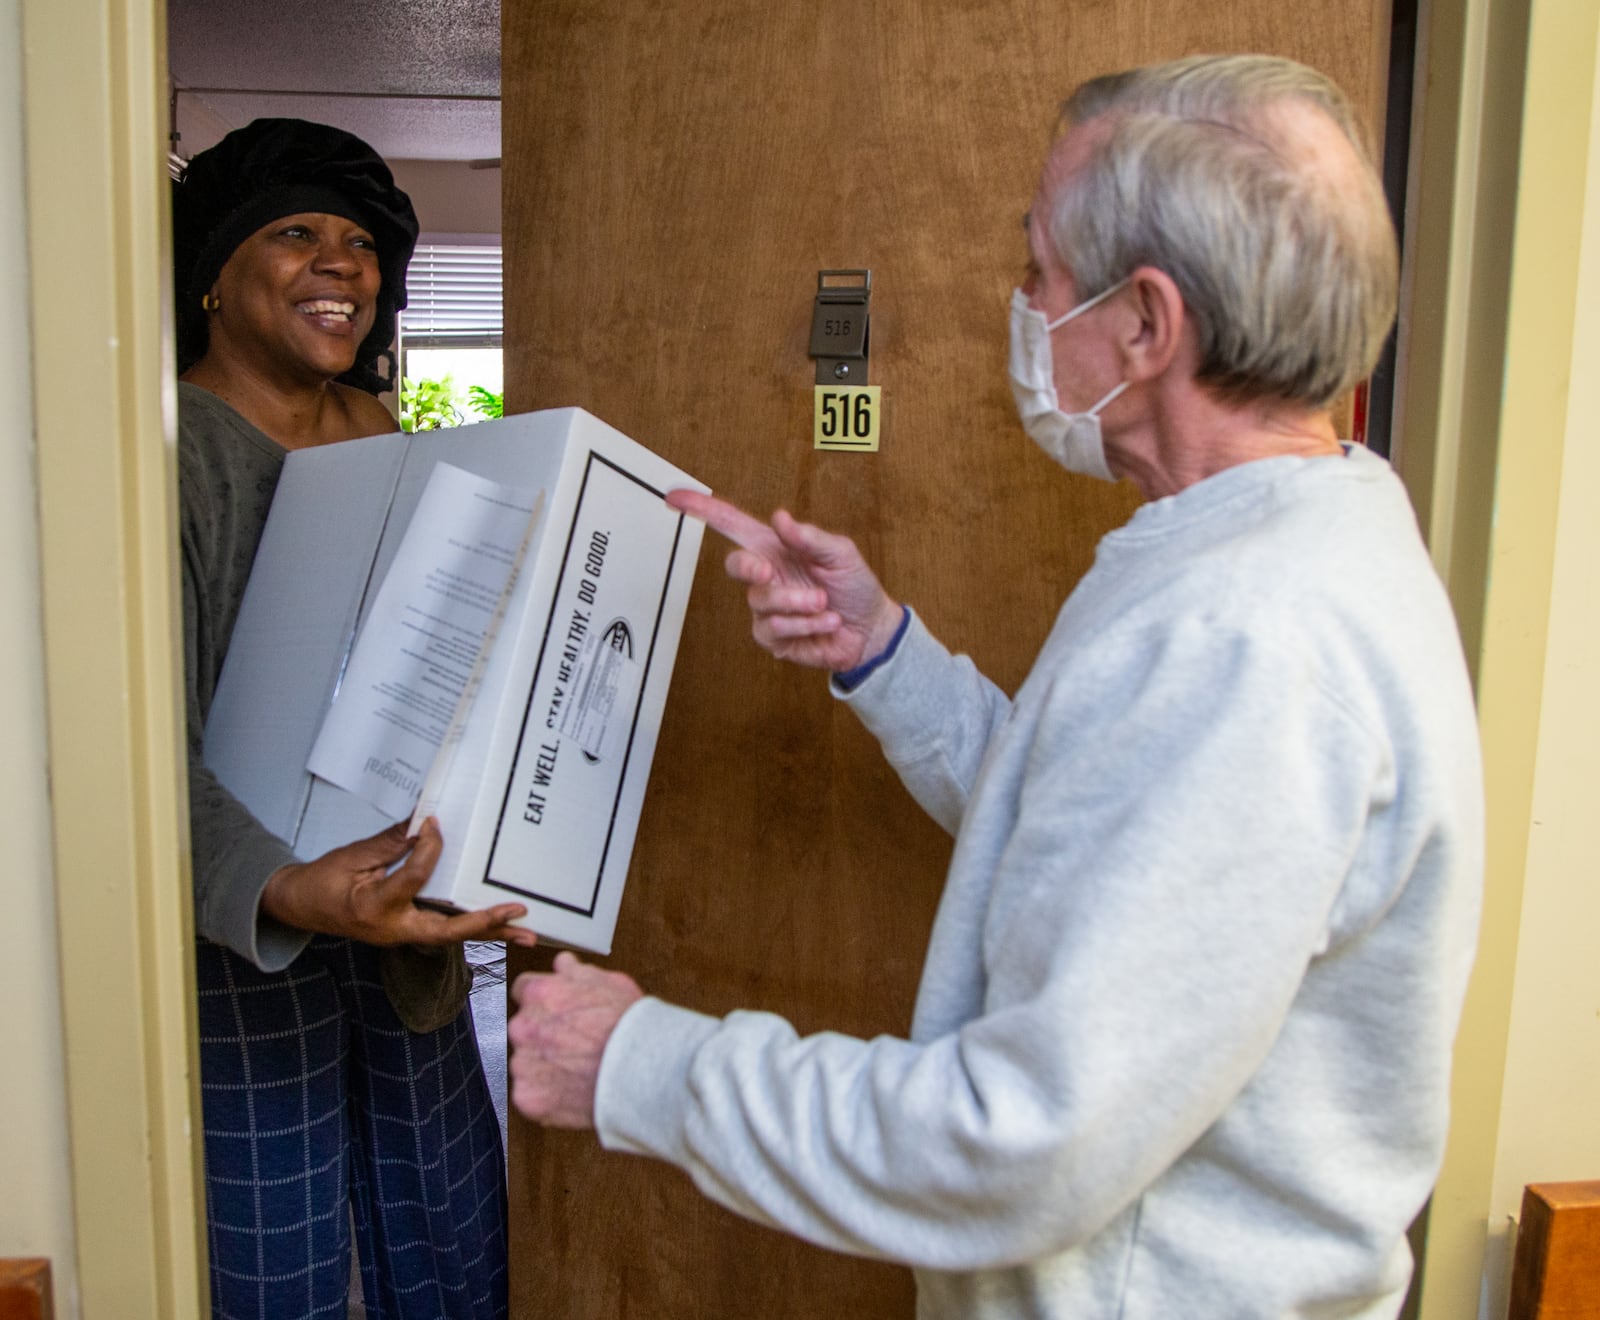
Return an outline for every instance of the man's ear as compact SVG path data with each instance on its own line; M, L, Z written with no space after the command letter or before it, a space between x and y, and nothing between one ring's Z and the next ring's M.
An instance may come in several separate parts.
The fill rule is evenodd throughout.
M1119 344L1129 381L1152 380L1164 374L1180 354L1186 325L1186 307L1175 282L1165 272L1151 266L1141 266L1130 274L1129 301L1137 317Z

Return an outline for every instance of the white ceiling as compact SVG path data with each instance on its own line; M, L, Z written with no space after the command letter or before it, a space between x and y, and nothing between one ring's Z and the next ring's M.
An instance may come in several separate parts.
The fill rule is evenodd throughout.
M178 148L186 158L212 144L221 133L263 116L290 116L333 124L366 139L381 155L393 159L482 160L500 156L500 0L168 0L169 64L183 136Z

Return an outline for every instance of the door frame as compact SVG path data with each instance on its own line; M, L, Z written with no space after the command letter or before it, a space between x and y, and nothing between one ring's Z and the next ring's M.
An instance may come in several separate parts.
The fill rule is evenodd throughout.
M188 1320L207 1311L182 725L166 158L165 0L23 0L29 255L52 799L78 1282L84 1316ZM1406 311L1395 456L1457 610L1476 677L1489 778L1490 855L1484 936L1458 1044L1452 1133L1430 1223L1423 1273L1423 1320L1477 1312L1531 802L1566 392L1551 388L1547 363L1571 360L1573 318L1550 300L1576 284L1587 140L1561 108L1593 102L1598 0L1436 0L1423 6L1416 87L1432 89L1415 115ZM1515 420L1517 463L1498 467L1503 418Z
M168 252L166 15L163 0L22 0L23 72L33 378L52 819L78 1299L84 1316L187 1320L207 1313L181 673L171 301Z
M1594 106L1600 0L1424 0L1416 83L1420 96L1414 123L1403 318L1409 329L1401 357L1397 462L1455 607L1475 684L1485 764L1487 847L1483 917L1478 952L1457 1040L1447 1150L1429 1213L1421 1274L1421 1320L1452 1320L1480 1314L1480 1297L1499 1267L1488 1260L1492 1206L1539 743L1563 450L1568 436L1568 402L1589 156L1589 107Z

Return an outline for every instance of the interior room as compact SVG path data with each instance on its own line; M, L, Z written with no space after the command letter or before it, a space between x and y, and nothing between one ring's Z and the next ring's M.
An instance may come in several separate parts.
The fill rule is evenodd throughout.
M390 161L457 301L400 333L404 380L457 379L452 421L471 424L475 385L511 414L578 404L750 508L786 507L853 531L924 617L1009 689L1021 680L1055 607L1138 502L1127 486L1049 485L1021 448L1005 379L1004 302L1026 254L987 237L1016 232L1063 87L1128 63L1238 43L1289 54L1323 68L1375 120L1407 101L1400 334L1383 410L1389 450L1453 608L1470 667L1486 769L1487 863L1481 936L1455 1049L1450 1134L1431 1208L1412 1236L1419 1260L1406 1316L1523 1320L1511 1287L1526 1186L1600 1178L1597 891L1586 824L1600 729L1592 571L1600 552L1600 125L1600 0L1419 5L1407 91L1391 80L1392 6L1325 0L1286 23L1280 3L973 4L934 14L912 0L855 5L485 3L481 1L0 0L12 96L0 123L0 244L11 306L0 352L17 385L4 445L3 707L15 748L3 776L15 830L11 918L0 940L10 1084L0 1089L0 1257L43 1302L31 1315L111 1320L187 1320L208 1314L181 703L168 182L184 160L259 115L309 118L354 130ZM849 714L748 647L748 615L707 544L662 729L662 745L611 960L650 991L714 1015L759 1003L811 1031L904 1035L951 843L908 799ZM509 1142L512 1315L614 1316L910 1316L915 1302L906 1270L798 1244L710 1205L670 1166L599 1151L590 1135L546 1131L502 1112ZM816 364L807 346L821 270L873 271L871 372L886 401L878 453L826 453L811 442ZM482 1037L499 1040L504 980L553 956L484 950ZM470 367L422 355L455 349L501 354L501 374L466 379ZM1015 537L991 537L1000 500L1017 511Z

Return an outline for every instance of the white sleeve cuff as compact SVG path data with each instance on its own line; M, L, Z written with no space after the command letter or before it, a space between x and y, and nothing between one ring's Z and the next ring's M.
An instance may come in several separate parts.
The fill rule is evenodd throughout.
M648 996L632 1006L620 1020L605 1048L597 1081L594 1119L598 1138L605 1149L661 1158L686 1168L689 1153L685 1133L690 1103L689 1073L697 1050L722 1025L718 1019Z
M848 705L869 731L879 739L893 762L922 751L929 730L942 728L950 713L951 694L940 680L947 677L952 657L913 610L907 630L893 657L849 692L829 683L833 697Z

